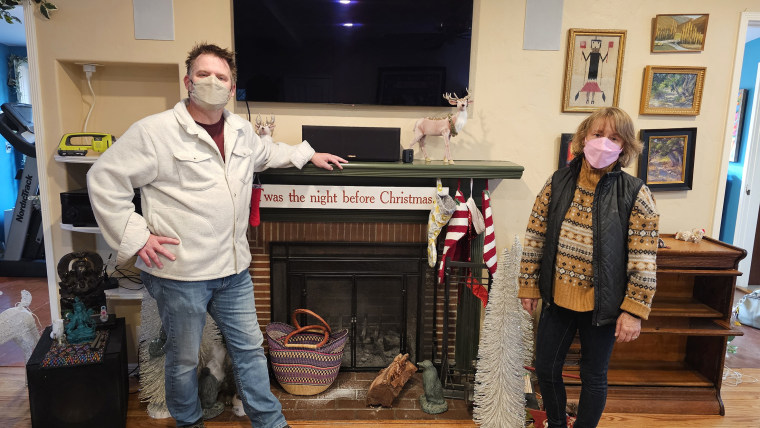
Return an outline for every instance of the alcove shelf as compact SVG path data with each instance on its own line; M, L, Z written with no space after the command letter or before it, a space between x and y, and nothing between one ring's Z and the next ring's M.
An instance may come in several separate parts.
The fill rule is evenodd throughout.
M99 155L96 155L92 152L88 152L88 154L84 156L62 156L57 154L53 156L56 162L65 163L90 164L92 164L98 159Z
M97 234L101 234L99 227L95 226L75 226L71 224L61 223L60 225L61 229L67 231L84 233Z

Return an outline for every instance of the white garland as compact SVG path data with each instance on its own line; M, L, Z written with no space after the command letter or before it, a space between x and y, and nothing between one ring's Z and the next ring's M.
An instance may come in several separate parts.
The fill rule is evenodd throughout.
M5 310L0 313L0 345L12 340L22 349L24 356L24 362L28 361L40 337L40 333L36 321L37 317L30 309L32 298L31 292L22 289L21 294L21 301L14 306Z
M533 344L532 320L529 314L523 309L517 296L519 270L522 253L522 247L516 235L511 250L504 250L496 272L486 308L484 322L480 338L477 370L475 380L475 389L473 418L476 423L484 427L505 428L509 427L520 428L525 424L524 366L531 363Z

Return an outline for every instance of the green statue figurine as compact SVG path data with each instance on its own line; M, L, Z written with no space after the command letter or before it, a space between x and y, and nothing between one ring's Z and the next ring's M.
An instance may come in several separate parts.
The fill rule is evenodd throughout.
M88 309L80 299L76 297L73 304L73 311L67 315L67 323L65 328L67 341L72 344L79 344L89 342L95 338L95 323L92 317L93 313L92 309Z
M436 369L430 360L426 360L418 364L423 370L423 384L424 394L420 395L419 400L421 408L425 413L432 414L438 414L448 411L448 406L443 395L443 388Z

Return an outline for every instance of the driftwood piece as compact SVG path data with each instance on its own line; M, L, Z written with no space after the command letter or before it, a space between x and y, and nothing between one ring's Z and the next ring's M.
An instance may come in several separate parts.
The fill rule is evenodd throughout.
M387 368L381 370L379 374L371 384L367 393L366 404L370 406L380 405L384 407L392 407L392 403L399 394L412 375L417 371L417 367L412 363L408 361L409 354L399 354Z

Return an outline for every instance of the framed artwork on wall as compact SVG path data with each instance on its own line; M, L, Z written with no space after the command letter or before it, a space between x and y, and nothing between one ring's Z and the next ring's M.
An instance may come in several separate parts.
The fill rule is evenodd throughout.
M653 66L647 66L645 70L644 81L640 106L640 114L651 114L695 116L699 114L706 70L705 67Z
M571 144L574 133L562 133L560 140L559 158L558 163L558 168L562 168L565 167L573 160L574 156L571 151Z
M652 38L651 52L655 53L664 52L675 52L679 53L688 52L703 51L709 15L707 14L659 14L654 18Z
M619 91L626 37L626 30L606 30L570 29L567 47L562 112L590 112L603 107L618 106Z
M729 161L732 162L737 162L740 161L742 133L744 124L745 112L748 94L748 89L739 89L736 101L736 108L732 136Z
M694 162L694 156L697 128L672 128L668 129L642 129L640 138L644 145L638 167L638 177L644 180L646 185L653 190L691 190L692 186Z

